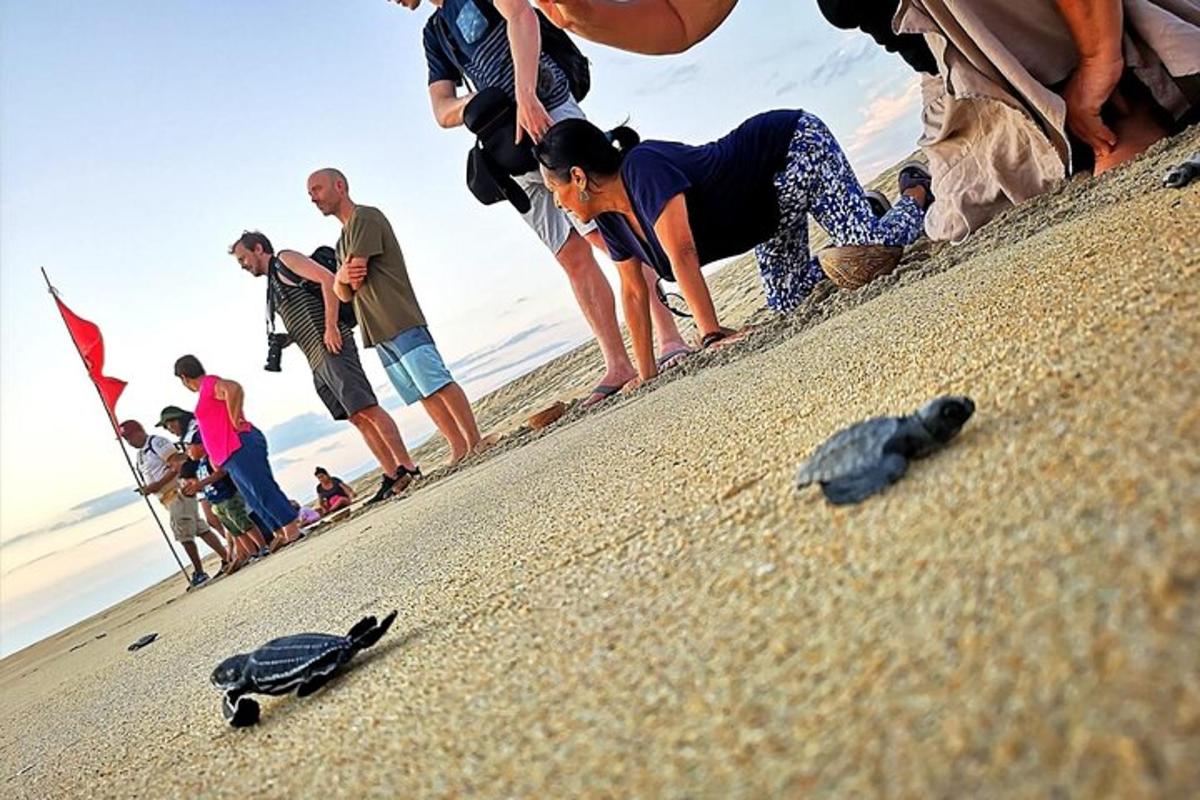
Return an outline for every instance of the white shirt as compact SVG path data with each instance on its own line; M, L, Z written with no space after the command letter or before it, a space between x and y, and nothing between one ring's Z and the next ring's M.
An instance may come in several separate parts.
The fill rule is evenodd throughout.
M137 467L144 484L155 483L171 471L169 462L172 457L179 454L177 447L165 438L152 434L137 454ZM171 482L158 491L158 497L165 505L173 500L178 488L176 482Z

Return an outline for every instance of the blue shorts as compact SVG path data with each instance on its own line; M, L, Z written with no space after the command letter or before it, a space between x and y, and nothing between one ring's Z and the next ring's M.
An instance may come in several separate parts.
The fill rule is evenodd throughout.
M399 395L406 405L412 405L432 395L454 381L426 327L418 326L401 332L389 340L377 342L375 346L387 375Z

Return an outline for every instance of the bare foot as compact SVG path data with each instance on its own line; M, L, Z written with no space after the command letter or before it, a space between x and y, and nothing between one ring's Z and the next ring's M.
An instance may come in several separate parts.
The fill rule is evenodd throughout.
M1099 175L1136 157L1145 151L1150 146L1164 138L1169 133L1158 122L1150 110L1143 106L1137 108L1128 116L1118 119L1111 127L1117 138L1117 144L1106 151L1095 149L1095 163L1094 174Z
M472 454L479 454L484 452L492 447L499 442L501 438L501 434L497 433L493 433L481 438L479 442L475 444L472 450Z

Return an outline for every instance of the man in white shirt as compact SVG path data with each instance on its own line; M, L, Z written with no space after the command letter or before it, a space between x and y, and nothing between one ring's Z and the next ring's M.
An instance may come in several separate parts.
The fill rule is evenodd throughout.
M227 551L202 517L196 497L185 495L181 490L178 478L180 468L186 459L176 446L163 437L147 434L142 425L134 420L127 420L119 426L122 439L137 451L136 465L143 484L136 490L143 495L155 494L169 513L170 524L176 540L182 545L194 568L191 584L198 587L209 579L203 569L195 539L200 537L221 559L223 568L228 559Z

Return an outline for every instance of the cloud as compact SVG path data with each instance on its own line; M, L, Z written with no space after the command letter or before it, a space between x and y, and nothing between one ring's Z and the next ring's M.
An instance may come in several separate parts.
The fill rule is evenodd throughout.
M857 37L852 41L848 41L837 48L806 77L806 83L818 87L827 87L844 78L860 65L875 58L880 48L870 39L865 37Z
M863 111L863 120L847 139L846 151L861 178L867 181L901 155L912 150L920 127L921 90L919 77L914 76L895 91L880 95L871 101Z
M699 77L700 69L699 64L693 62L669 67L658 75L645 83L634 93L638 96L647 96L671 91L683 85L693 82Z
M96 515L110 511L138 502L140 498L133 490L134 486L127 486L83 502L71 507L70 511L81 512L86 516Z
M134 504L140 501L141 497L133 491L134 486L127 486L79 503L71 507L68 512L49 524L23 532L0 543L0 547L7 547L22 541L26 541L62 530L92 517Z
M280 453L311 442L342 430L342 424L325 415L314 412L307 412L276 425L267 430L265 434L273 453Z

